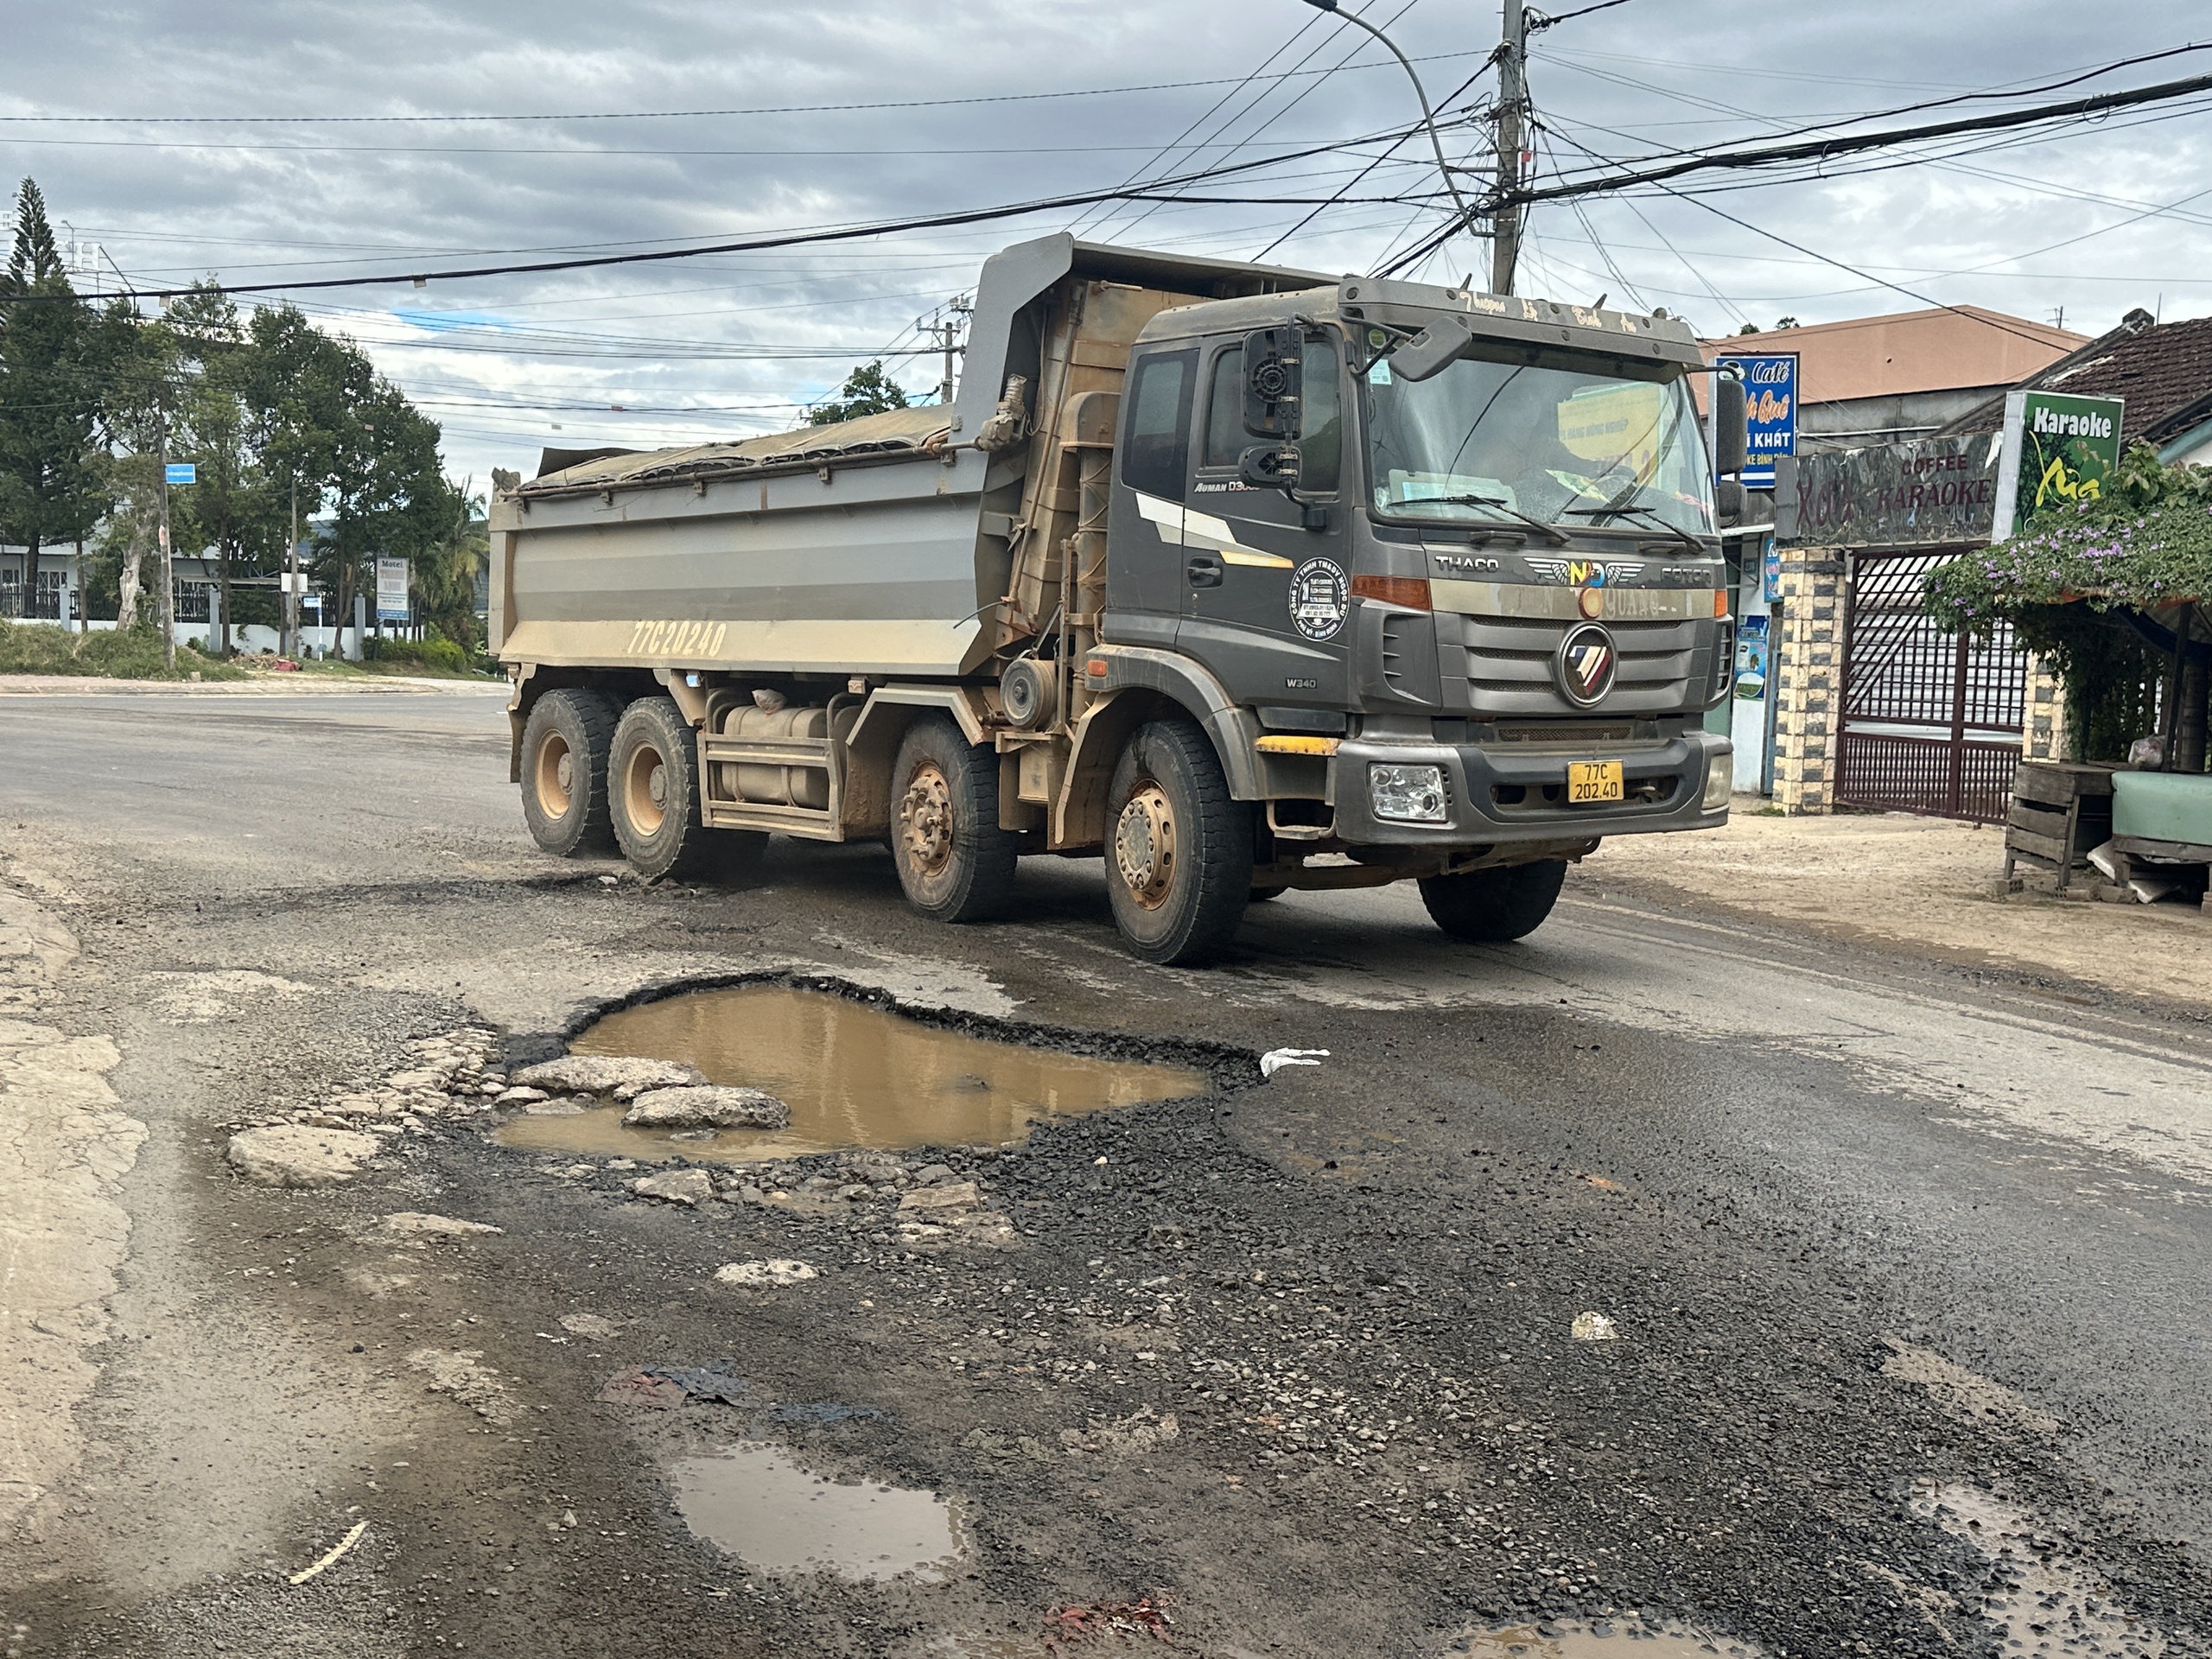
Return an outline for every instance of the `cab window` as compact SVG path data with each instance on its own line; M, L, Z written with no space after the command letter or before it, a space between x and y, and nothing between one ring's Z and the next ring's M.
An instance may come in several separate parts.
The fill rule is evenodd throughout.
M1134 372L1122 468L1123 480L1130 487L1146 493L1180 501L1185 494L1184 478L1187 451L1185 438L1192 408L1198 354L1194 349L1151 355L1139 359Z

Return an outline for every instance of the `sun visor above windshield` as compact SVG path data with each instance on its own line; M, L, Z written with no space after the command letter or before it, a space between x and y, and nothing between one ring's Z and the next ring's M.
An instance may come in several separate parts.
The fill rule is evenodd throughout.
M1705 365L1694 335L1685 321L1667 316L1643 317L1599 308L1464 291L1379 278L1347 276L1339 285L1339 309L1348 321L1362 318L1415 331L1416 337L1393 352L1394 372L1411 379L1425 378L1484 340L1569 352L1596 352L1628 359L1700 368Z

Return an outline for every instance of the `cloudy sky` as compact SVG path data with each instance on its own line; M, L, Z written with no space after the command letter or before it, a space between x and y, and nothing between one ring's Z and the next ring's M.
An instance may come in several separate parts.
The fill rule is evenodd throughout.
M961 8L884 3L582 4L131 3L12 8L0 71L0 168L35 178L106 283L169 284L212 272L237 285L655 247L1017 202L1392 133L1415 113L1403 74L1365 35L1294 0L973 0ZM991 248L1046 231L1338 271L1370 270L1441 221L1425 144L1363 143L1196 188L1192 195L1342 199L1333 206L1214 201L1063 208L964 229L542 276L381 286L296 296L310 314L353 335L443 428L455 476L532 464L540 444L683 442L785 428L857 362L881 354L918 395L938 381L917 323L968 287ZM2094 334L2138 304L2170 318L2212 313L2212 267L2196 256L2212 213L2212 99L2202 96L2053 131L1986 135L1783 179L1735 175L1535 211L1521 291L1680 312L1708 334L1791 315L1809 322L1946 302L1984 305ZM1740 146L1778 131L1976 92L2011 92L2189 42L2194 8L2028 0L1936 7L1883 0L1791 8L1697 0L1628 0L1539 33L1530 64L1543 175L1681 148ZM1447 0L1355 0L1416 59L1458 158L1480 162L1497 7ZM2138 65L2031 101L2212 73L2211 50ZM1413 273L1444 281L1487 268L1481 245L1457 240ZM1894 124L2014 106L1999 95L1895 118Z

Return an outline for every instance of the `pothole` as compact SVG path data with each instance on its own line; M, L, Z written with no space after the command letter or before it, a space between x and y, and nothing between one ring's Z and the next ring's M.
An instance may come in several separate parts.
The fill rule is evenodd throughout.
M1761 1649L1685 1627L1630 1618L1618 1620L1556 1621L1488 1628L1467 1633L1450 1646L1450 1656L1470 1655L1474 1659L1611 1659L1613 1655L1633 1653L1639 1659L1712 1659L1716 1654L1732 1659L1758 1659Z
M1971 1546L1991 1567L1976 1609L2003 1641L2006 1653L2127 1656L2129 1659L2164 1659L2202 1649L2157 1630L2119 1604L2113 1589L2091 1566L2032 1514L1980 1489L1924 1478L1916 1482L1911 1510Z
M570 1044L571 1053L666 1059L691 1065L716 1084L760 1088L783 1099L791 1109L791 1124L782 1130L670 1130L625 1128L621 1106L600 1107L566 1116L521 1116L504 1126L497 1137L505 1146L602 1156L744 1162L855 1147L889 1149L1019 1141L1039 1121L1205 1094L1211 1086L1205 1074L1183 1067L1082 1056L995 1041L925 1025L842 996L766 983L689 993L616 1011L592 1025Z
M830 1571L848 1579L883 1580L910 1573L924 1582L939 1582L961 1547L950 1506L931 1492L866 1481L842 1485L797 1466L783 1452L766 1445L739 1443L715 1455L681 1459L670 1469L677 1508L693 1533L759 1570L780 1575Z

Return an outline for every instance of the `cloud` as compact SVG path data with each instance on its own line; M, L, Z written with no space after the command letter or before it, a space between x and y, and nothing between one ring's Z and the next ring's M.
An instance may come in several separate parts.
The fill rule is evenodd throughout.
M521 250L620 248L979 206L1391 127L1413 113L1402 73L1350 29L1291 0L979 2L956 13L873 1L781 7L252 4L151 0L106 9L32 8L13 21L1 116L213 117L200 125L0 121L0 164L39 177L54 212L139 278L257 280L499 262ZM442 421L457 474L528 462L556 421L566 442L672 443L786 427L855 362L879 354L917 394L938 380L913 321L965 288L993 247L1063 226L1104 238L1249 258L1294 230L1304 207L1128 204L914 237L563 275L302 297ZM2212 311L2212 283L2192 256L2202 223L2135 213L2202 188L2203 116L2150 111L1927 166L1686 199L1658 193L1535 213L1522 290L1668 307L1713 331L1790 313L1808 321L1914 307L1912 292L2098 329L2139 303L2176 315ZM2093 35L2056 0L1943 10L1893 1L1759 11L1704 0L1636 0L1535 37L1539 167L1755 138L1780 126L2063 74L2105 55L2177 43L2188 16L2133 3L2106 6ZM1366 269L1435 219L1431 207L1356 203L1324 212L1268 257L1324 272ZM1478 71L1489 15L1431 0L1373 3L1440 99ZM1382 198L1436 189L1421 147L1407 143L1346 194ZM1326 195L1367 162L1325 158L1284 168L1280 194ZM1452 280L1487 264L1481 245L1462 238L1422 272ZM498 116L435 122L271 120L306 116ZM2113 78L2120 85L2190 73L2185 58ZM1147 87L1098 97L1036 99L1035 92ZM1459 132L1454 147L1479 166L1479 133ZM660 115L828 105L777 114ZM1719 218L1715 207L1810 252Z

